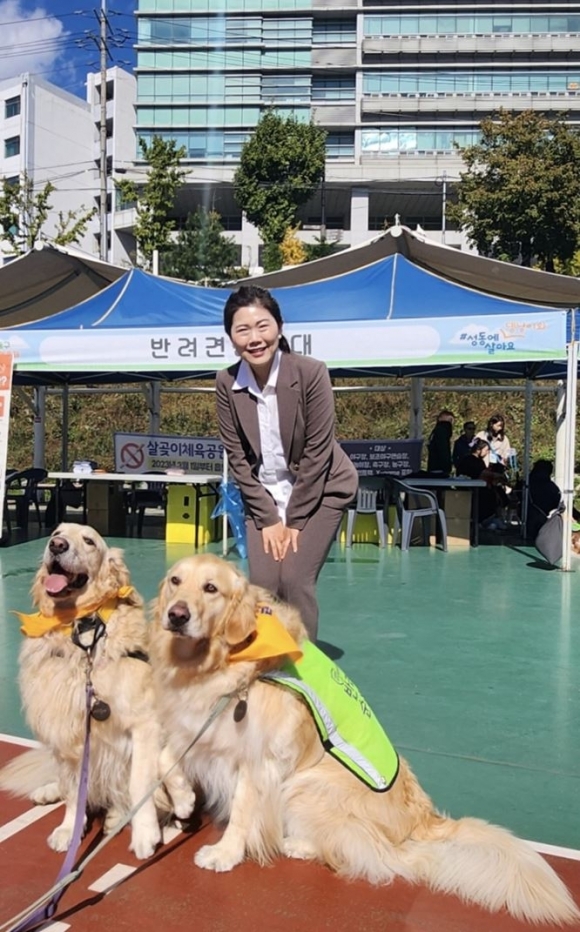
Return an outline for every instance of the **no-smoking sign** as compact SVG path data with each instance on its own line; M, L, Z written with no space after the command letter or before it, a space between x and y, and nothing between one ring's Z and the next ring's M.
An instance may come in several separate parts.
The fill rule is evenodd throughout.
M146 445L133 442L128 442L120 449L120 457L122 466L129 470L137 471L143 466L145 458L144 447Z

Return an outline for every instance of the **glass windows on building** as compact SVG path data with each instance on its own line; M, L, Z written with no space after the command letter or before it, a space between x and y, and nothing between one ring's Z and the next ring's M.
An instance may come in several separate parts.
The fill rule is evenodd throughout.
M322 76L315 75L312 80L312 101L318 103L323 102L350 101L354 102L355 98L355 76L354 74L345 76L332 75Z
M458 129L454 128L445 129L441 128L420 128L406 125L402 127L386 127L361 130L361 154L363 158L370 158L396 156L403 154L418 154L436 152L454 152L455 145L464 146L471 145L480 140L480 131L475 128Z
M13 136L5 139L4 144L4 157L9 158L20 155L20 136Z
M253 126L257 124L261 112L259 107L233 106L216 106L212 107L139 107L137 113L138 128L143 126L149 128L186 126L221 127L230 125L235 126Z
M310 103L311 93L311 76L307 74L289 75L277 73L273 75L262 75L261 82L261 91L262 101L266 104L278 104L290 101Z
M304 50L287 48L271 51L265 45L263 49L240 48L229 50L222 49L196 50L140 51L137 56L138 70L192 70L207 71L240 70L244 69L257 70L264 68L279 68L288 70L295 68L310 68L311 53L309 48ZM143 78L140 73L139 82Z
M355 44L357 38L356 19L329 19L325 18L324 20L314 20L312 27L312 41L313 45L332 45Z
M185 146L187 159L198 159L209 161L239 160L243 143L249 138L250 132L233 132L220 130L207 129L203 130L180 131L140 132L139 136L150 146L153 135L159 136L165 140L174 140L178 148ZM140 151L137 159L143 158Z
M329 132L326 137L326 155L328 159L354 159L354 131L348 132Z
M580 32L580 15L553 15L532 13L524 14L496 15L492 14L472 15L465 14L451 15L434 15L430 14L410 15L364 15L364 35L386 37L407 36L474 35L510 34L519 35L575 33Z
M262 24L262 38L266 48L284 45L289 46L311 46L312 40L312 21L310 17L296 18L277 18L264 18Z
M167 13L197 13L206 12L210 13L223 12L248 12L253 13L257 10L271 11L311 9L312 4L311 0L139 0L139 14L152 13L156 14Z
M5 100L5 120L19 115L21 111L21 103L20 96L14 96L16 97L9 98Z
M259 103L261 99L261 76L256 73L227 73L223 74L140 74L138 81L138 103L215 103L246 102Z
M177 17L171 18L140 18L138 25L138 41L140 45L164 45L168 46L183 45L193 46L206 45L228 46L237 44L278 46L283 45L301 45L310 46L312 39L312 17L269 17L253 16L247 17L219 16Z
M410 95L457 94L468 95L481 94L488 95L492 94L503 95L511 93L542 94L561 94L580 91L580 68L561 70L527 70L514 68L509 70L487 70L468 71L426 70L419 72L402 71L382 72L368 72L363 74L363 95Z

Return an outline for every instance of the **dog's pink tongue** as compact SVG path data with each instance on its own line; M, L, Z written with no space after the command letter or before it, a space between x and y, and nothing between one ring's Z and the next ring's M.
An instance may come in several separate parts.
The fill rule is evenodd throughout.
M47 576L44 582L45 591L50 595L57 595L67 588L68 584L68 579L66 576L59 574L52 574Z

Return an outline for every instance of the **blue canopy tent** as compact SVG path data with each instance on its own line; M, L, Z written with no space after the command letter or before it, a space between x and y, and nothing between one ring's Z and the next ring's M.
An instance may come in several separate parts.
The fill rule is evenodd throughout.
M323 359L335 375L423 375L471 378L567 378L569 423L574 422L567 444L567 494L572 495L574 434L576 364L568 350L576 351L576 319L570 310L580 305L580 280L539 272L473 256L432 243L397 226L366 245L308 264L250 281L269 286L281 304L286 334L294 350ZM206 288L157 277L133 268L87 299L66 310L0 330L2 349L15 354L15 384L46 385L205 378L235 359L222 330L222 311L229 289Z
M494 296L445 279L418 266L399 253L354 270L319 281L272 289L282 308L286 334L295 350L322 358L335 373L424 373L458 368L464 378L491 374L490 370L537 376L548 366L563 365L566 357L566 314L565 310ZM15 380L29 383L107 381L158 378L206 377L235 359L223 334L222 315L227 290L185 284L132 269L101 292L69 309L0 333L4 349L15 353Z

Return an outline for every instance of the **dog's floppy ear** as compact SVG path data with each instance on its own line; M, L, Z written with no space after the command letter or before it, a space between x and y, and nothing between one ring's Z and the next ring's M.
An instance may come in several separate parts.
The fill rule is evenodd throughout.
M227 644L232 646L242 643L256 630L256 603L246 579L241 574L237 575L233 588L232 601L225 626L224 635Z

